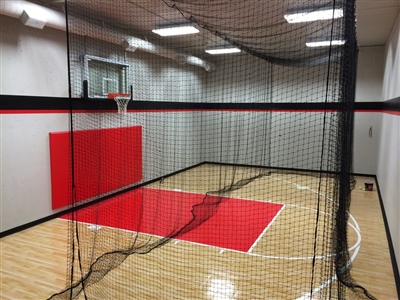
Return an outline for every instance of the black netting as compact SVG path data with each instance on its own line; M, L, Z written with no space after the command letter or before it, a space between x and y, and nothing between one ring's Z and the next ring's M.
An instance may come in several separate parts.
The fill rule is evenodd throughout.
M357 230L349 226L350 208L353 108L357 49L355 31L354 1L256 0L247 1L97 0L66 0L64 6L67 18L71 111L71 204L67 287L49 299L361 299L373 297L353 280L350 273L351 265L358 252ZM169 24L191 23L200 31L196 34L165 38L152 33L152 28ZM331 10L325 20L290 23L283 16L291 12L298 13L305 10L307 16L322 10ZM127 113L118 113L114 97L121 94L130 97ZM205 49L236 47L242 52L228 55L209 55ZM329 41L326 47L307 47L305 43Z

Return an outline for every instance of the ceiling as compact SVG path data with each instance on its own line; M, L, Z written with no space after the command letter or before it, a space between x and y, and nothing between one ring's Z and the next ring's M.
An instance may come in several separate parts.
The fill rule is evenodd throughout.
M388 40L389 36L400 10L400 0L356 0L357 37L359 46L370 46L385 45L386 41Z
M330 3L334 0L320 0L316 1L304 0L290 0L268 1L264 0L236 1L216 0L210 1L176 0L178 1L166 0L169 4L178 4L183 10L188 9L190 13L180 12L165 5L162 0L94 0L90 1L68 0L67 4L70 12L72 6L76 14L86 11L85 15L80 16L86 20L92 19L103 24L118 22L119 27L124 29L134 36L180 52L189 54L210 60L214 59L203 52L206 48L228 43L224 39L234 32L227 29L228 34L219 37L200 27L200 33L194 36L187 36L162 38L152 33L151 29L161 25L179 22L185 19L182 14L187 17L197 10L196 5L203 5L202 9L211 3L217 7L229 3L236 3L237 7L230 10L223 8L224 15L209 9L206 16L199 14L196 19L205 20L206 25L212 23L215 18L221 19L221 16L228 16L222 25L229 29L233 18L237 19L247 14L249 20L246 26L254 28L250 39L241 32L237 35L244 39L244 45L256 49L263 47L271 53L278 56L285 52L282 56L291 59L291 54L304 48L304 42L298 34L294 31L290 33L292 27L286 23L282 17L285 12L282 8L289 7L292 3L307 5L312 2L325 3ZM389 36L400 10L400 0L356 0L357 38L359 46L376 46L385 44ZM64 0L30 0L34 2L55 9L64 10ZM265 28L272 24L280 26L279 32L268 32L268 36L264 36ZM279 48L279 43L282 36L281 31L288 35L284 48ZM256 4L264 9L264 13L253 8L249 3ZM327 30L331 27L321 22L320 27L326 26ZM266 10L271 12L268 17L264 16ZM314 29L309 29L308 32L316 31L314 24ZM87 15L87 11L91 11L91 15ZM304 27L309 25L295 25ZM213 30L218 27L209 28ZM259 41L255 45L254 41ZM263 45L268 42L267 46Z

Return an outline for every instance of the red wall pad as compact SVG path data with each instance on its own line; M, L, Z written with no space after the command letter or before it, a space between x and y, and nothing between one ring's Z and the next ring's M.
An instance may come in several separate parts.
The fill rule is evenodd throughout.
M142 179L142 130L141 126L132 126L134 127L112 128L106 129L73 131L74 155L74 175L76 191L76 202L101 195L107 192L113 191L119 188L129 185ZM52 208L54 209L66 206L72 203L72 169L71 144L71 136L70 132L55 132L49 134L50 142L50 158L51 174L52 196Z

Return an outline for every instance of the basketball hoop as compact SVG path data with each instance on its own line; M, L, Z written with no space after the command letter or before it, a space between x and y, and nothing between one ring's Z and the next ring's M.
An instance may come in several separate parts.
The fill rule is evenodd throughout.
M121 114L126 114L128 104L131 98L131 95L129 94L111 94L110 92L109 97L109 99L113 99L117 104L118 108L118 113Z

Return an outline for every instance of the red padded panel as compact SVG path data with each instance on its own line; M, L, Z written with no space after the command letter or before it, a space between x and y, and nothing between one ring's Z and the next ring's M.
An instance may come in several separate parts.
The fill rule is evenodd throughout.
M142 178L142 130L141 126L78 131L74 131L73 137L74 147L74 180L76 189L76 202L106 193L141 180ZM50 133L50 153L51 173L52 195L52 208L54 209L71 204L72 194L72 188L71 188L72 176L71 137L70 132L58 132L54 133Z

